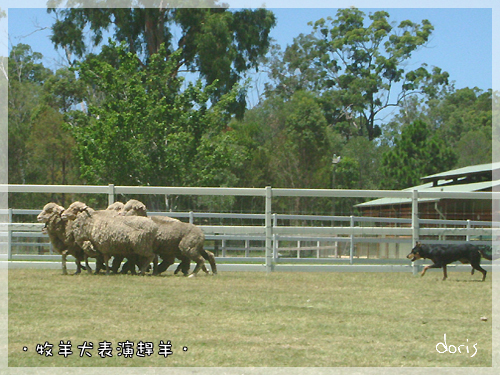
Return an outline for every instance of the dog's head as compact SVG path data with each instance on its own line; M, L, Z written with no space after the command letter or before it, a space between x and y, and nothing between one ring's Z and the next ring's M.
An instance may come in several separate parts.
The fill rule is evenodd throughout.
M422 246L420 242L417 242L416 245L407 256L407 258L411 260L412 262L423 258L423 256L421 252L422 250Z

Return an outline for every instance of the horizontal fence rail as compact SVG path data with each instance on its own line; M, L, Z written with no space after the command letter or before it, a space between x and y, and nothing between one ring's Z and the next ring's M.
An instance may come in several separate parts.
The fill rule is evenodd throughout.
M165 215L194 223L201 220L218 220L222 222L233 220L249 221L252 225L198 225L206 234L207 248L215 252L219 262L232 261L263 262L268 272L272 271L276 265L286 262L312 262L350 264L370 264L374 262L410 265L409 260L402 258L422 236L422 243L462 243L472 240L479 244L490 244L500 223L494 222L467 220L440 220L418 219L418 199L466 199L491 200L500 198L500 193L484 192L463 193L453 192L433 192L374 190L311 189L241 188L169 187L106 186L38 185L1 185L0 190L12 193L45 193L98 194L107 196L109 204L113 203L117 195L181 195L250 196L261 197L265 203L264 212L255 214L190 212L149 212L149 215ZM277 214L272 212L272 202L274 197L380 198L402 198L412 202L411 218L352 216L302 215ZM17 223L12 220L14 216L36 216L42 210L2 209L0 215L4 222L0 224L0 241L7 242L7 259L38 259L37 255L16 253L12 248L38 248L44 259L55 256L46 234L42 233L43 225L38 223ZM387 255L393 247L399 255L392 259ZM377 254L375 259L370 259L370 251ZM378 248L375 252L372 248L373 244ZM386 257L380 255L386 251ZM293 221L300 224L292 225Z

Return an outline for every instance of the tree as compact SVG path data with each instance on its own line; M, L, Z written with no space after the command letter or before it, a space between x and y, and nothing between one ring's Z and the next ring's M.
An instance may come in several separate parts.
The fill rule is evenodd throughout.
M112 34L113 40L126 45L129 52L136 55L141 64L138 68L143 68L151 61L151 57L161 51L167 60L178 49L182 50L180 57L176 59L176 65L170 72L175 75L184 72L196 73L210 85L214 85L218 90L212 90L211 97L216 101L231 90L234 84L240 81L246 71L258 66L259 58L265 54L269 46L269 32L276 22L273 13L264 9L230 11L215 1L210 1L209 8L165 8L162 2L158 2L156 8L148 8L139 1L130 2L136 7L128 8L85 8L86 1L73 1L73 8L49 8L47 11L56 13L57 19L52 28L52 42L65 50L69 60L82 59L87 53L88 48L102 44L106 32ZM241 116L245 105L245 96L241 94L231 110ZM86 41L85 27L90 30L90 41Z
M414 98L406 102L404 108L384 127L383 132L382 142L391 146L392 140L396 139L402 128L417 120L426 122L432 131L436 133L436 137L441 138L448 148L452 149L457 156L455 168L491 162L492 154L492 146L491 142L492 136L492 90L485 92L476 88L464 88L462 89L449 91L425 103Z
M51 75L45 80L43 88L44 90L44 102L51 107L65 113L73 109L82 103L84 93L87 89L80 80L77 79L75 72L67 68L61 68Z
M247 186L259 187L270 186L288 188L330 188L332 179L332 135L317 97L313 93L305 91L297 91L288 101L278 96L270 97L245 113L244 120L232 120L231 125L234 134L233 138L245 152L240 182L240 186ZM312 211L317 208L324 212L328 212L328 208L324 204L316 205L305 199L294 199L294 206L295 212ZM245 208L254 206L254 201L246 200ZM279 210L285 202L277 201L274 207ZM244 198L237 201L243 202Z
M9 122L8 133L8 170L10 183L27 183L26 177L27 173L29 156L26 147L26 143L30 135L32 123L32 116L38 104L40 104L42 95L42 85L45 79L50 75L50 71L39 62L43 56L39 53L33 52L30 46L23 44L19 44L12 47L9 56L8 73L9 77L8 118Z
M379 173L381 156L385 147L379 145L374 142L370 141L365 137L358 136L350 139L343 147L341 151L342 158L337 167L337 174L347 173L350 177L354 174L356 178L349 179L340 177L338 180L338 188L351 189L376 189L380 186L381 177ZM347 167L356 167L355 170L347 172Z
M189 83L182 92L183 79L175 74L178 60L182 59L182 51L174 52L166 61L164 49L151 56L149 64L142 70L140 60L123 44L117 45L113 44L104 48L100 55L90 55L76 67L80 79L95 90L89 94L101 97L97 103L84 97L87 108L86 112L72 110L67 117L68 125L77 142L77 152L81 167L82 176L88 183L101 184L171 186L187 186L211 184L221 186L236 183L230 169L239 162L238 154L233 154L229 137L223 137L231 116L230 109L239 94L238 87L221 97L217 103L209 105L209 98L216 85L203 86L201 82ZM118 64L109 62L103 55L114 55Z
M320 176L325 165L330 165L331 157L328 150L329 146L328 130L324 115L316 97L311 92L299 91L294 94L288 102L279 97L270 98L247 112L243 121L232 124L236 134L236 138L239 143L247 148L249 155L247 170L249 186L263 186L267 185L298 188L313 187L328 187Z
M380 170L383 179L382 188L395 189L401 189L411 187L419 184L421 177L447 170L453 167L456 161L456 157L452 149L446 146L445 142L441 137L437 136L425 122L418 120L402 129L401 137L395 141L395 146L382 155L382 165Z
M386 108L399 105L410 95L424 93L430 96L437 94L442 86L448 84L448 74L435 67L429 72L425 65L415 70L405 72L404 63L416 50L427 42L434 28L427 19L420 24L405 19L396 28L388 22L389 14L382 10L369 15L367 21L363 12L355 8L339 9L335 19L329 17L309 24L314 28L310 36L299 36L286 50L283 57L286 63L286 69L280 72L273 70L271 77L279 83L284 72L293 72L299 74L295 79L300 81L303 71L306 84L321 93L328 120L348 138L356 135L365 136L371 141L381 134L380 126L376 123L378 115ZM396 90L400 92L394 97L392 93Z
M429 120L433 127L442 138L446 140L447 144L459 153L463 151L470 153L470 151L462 150L458 148L462 137L466 136L470 138L470 132L476 132L483 133L484 137L491 139L492 119L492 91L483 92L477 88L464 88L456 91L446 96L440 101L431 103L429 107L428 116ZM488 162L492 159L487 157L483 162ZM491 156L491 144L489 150Z
M78 85L70 80L62 80L62 76L70 77L67 69L60 71L55 75L38 61L43 57L40 53L33 52L30 46L23 44L19 44L12 47L9 58L9 100L8 155L9 183L18 184L69 184L78 182L78 167L73 156L74 140L67 130L63 129L63 112L69 109L74 103L65 99L64 93L70 91L74 93ZM50 197L40 195L32 196L13 195L10 199L11 206L26 207L38 207L48 199L57 200L63 204L66 196L52 193Z
M40 105L33 115L33 125L27 143L27 147L30 157L29 161L30 165L27 181L39 184L58 185L73 184L78 181L78 166L74 165L75 161L73 155L75 151L75 142L68 130L63 128L63 115L58 111L48 106ZM64 195L60 203L64 206Z

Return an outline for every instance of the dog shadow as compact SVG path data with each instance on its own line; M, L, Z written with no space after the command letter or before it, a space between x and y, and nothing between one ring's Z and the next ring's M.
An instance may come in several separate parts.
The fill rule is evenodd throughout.
M447 279L446 281L450 282L465 283L483 283L487 280L483 281L479 279L468 279L470 280L462 279Z

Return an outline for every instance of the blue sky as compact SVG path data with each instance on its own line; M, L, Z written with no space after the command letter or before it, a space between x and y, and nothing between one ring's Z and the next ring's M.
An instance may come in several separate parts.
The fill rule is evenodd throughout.
M279 0L266 2L267 7L276 13L278 23L271 35L284 47L301 33L309 33L312 29L306 23L330 16L335 17L337 10L323 6L355 4L367 14L382 9L387 10L391 20L397 22L407 19L420 23L422 19L428 19L435 28L433 35L427 46L414 53L408 69L413 69L426 62L429 66L437 66L450 73L451 80L455 82L457 88L477 86L484 91L492 87L492 58L496 57L492 55L492 30L496 30L492 22L495 11L493 1L476 1L473 8L471 3L458 0L452 1L417 1L422 7L416 6L417 2L406 1L405 6L415 6L411 8L394 8L395 1L361 1L355 2L314 0L307 3L320 8L309 8L299 1L287 1L286 6L300 8L280 8L285 3ZM55 51L49 39L50 32L49 28L54 16L42 8L31 8L35 6L44 6L45 0L21 0L19 1L9 1L8 18L9 45L21 42L31 45L33 50L42 53L45 57L43 64L54 69L64 63L63 54ZM230 6L255 6L263 3L248 1L229 1ZM471 8L464 8L468 3ZM39 31L40 27L46 29ZM495 84L496 89L500 85Z

